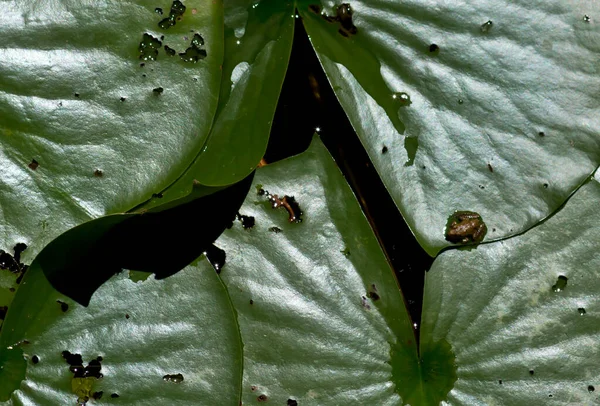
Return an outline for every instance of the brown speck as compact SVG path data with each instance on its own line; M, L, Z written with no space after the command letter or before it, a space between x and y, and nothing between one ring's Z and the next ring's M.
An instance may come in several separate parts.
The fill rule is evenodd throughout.
M439 51L439 46L437 44L433 43L429 46L429 52L434 53Z
M103 175L103 171L99 169L96 169L94 172L94 176L97 177L102 177Z
M371 308L368 302L366 297L365 296L361 296L361 302L362 306L368 310L372 309Z
M75 94L74 92L74 96L77 98L81 97L80 96L80 94L76 92Z
M8 306L0 306L0 320L4 320L7 312L8 310Z
M258 402L266 402L268 401L268 397L264 394L261 394L261 395L257 397Z
M376 301L380 299L380 297L378 293L373 291L369 291L366 296L375 301Z
M163 93L164 89L161 87L157 87L152 90L154 94L159 95Z
M33 170L36 170L38 168L39 164L35 159L32 159L32 160L28 165L29 168Z
M249 301L250 305L253 305L254 303L254 302L252 299Z
M488 162L487 166L490 172L493 173L494 171L494 170L491 164L489 163Z
M387 146L383 146L382 150L381 151L382 154L386 154L388 152L388 148Z
M543 186L544 188L548 188L548 183L544 183Z
M529 374L533 376L534 375L534 371L535 370L531 369L529 370Z
M544 132L540 132L539 131L538 136L543 137L545 136L545 133Z
M277 234L278 233L283 232L281 231L283 230L278 227L274 226L267 229L271 232L273 232Z
M192 14L197 14L197 10L198 9L194 8L191 10Z
M63 312L67 312L69 308L69 305L66 303L60 300L56 300L56 302L60 304L61 311Z
M128 319L130 318L130 315L129 314L125 314L125 318Z
M251 391L253 391L253 392L257 390L257 386L253 385L250 387Z
M298 402L296 400L292 399L288 399L287 402L287 406L298 406Z
M153 195L152 193L152 198L163 198L163 194L161 193L154 193Z
M38 364L40 360L38 356L37 355L33 355L31 359L32 363L34 364Z
M111 398L119 398L119 395L116 393L112 393L111 396Z
M145 65L145 63L140 63L140 67L144 67Z
M502 380L500 380L497 382L501 385L503 383Z
M124 97L120 97L120 101L123 102L127 99Z
M103 395L103 391L97 391L99 392L94 392L92 396L92 398L96 400L100 400L101 399Z

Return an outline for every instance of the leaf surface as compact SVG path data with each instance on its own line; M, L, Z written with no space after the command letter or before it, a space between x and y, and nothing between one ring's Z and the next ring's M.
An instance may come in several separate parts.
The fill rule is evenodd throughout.
M356 34L349 34L336 19L339 3L328 0L310 11L311 1L303 1L299 7L308 33L335 92L386 186L422 246L433 256L449 243L444 239L444 229L449 216L457 210L475 211L481 215L488 228L487 241L522 233L554 212L595 169L600 161L600 117L597 112L600 77L598 73L600 29L595 16L600 16L598 3L551 1L538 2L476 1L471 2L360 0L350 2ZM402 97L402 92L410 98L408 103ZM320 12L331 18L329 23Z
M598 296L600 289L600 218L596 209L600 198L600 183L592 179L579 189L560 211L543 223L522 235L503 241L480 245L474 250L447 250L438 257L426 277L421 342L422 353L427 353L438 341L445 340L450 344L456 356L458 380L449 395L449 403L454 405L497 404L523 405L542 404L597 404L599 398L595 388L600 388L600 377L597 366L600 353L598 348L600 303Z

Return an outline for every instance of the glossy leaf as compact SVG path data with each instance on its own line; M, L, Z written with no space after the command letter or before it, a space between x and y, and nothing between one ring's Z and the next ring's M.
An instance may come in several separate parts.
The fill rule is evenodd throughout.
M288 399L297 400L298 404L338 405L343 404L373 404L384 405L401 404L394 385L406 386L409 380L404 377L397 384L392 377L392 362L411 368L416 365L416 350L413 330L392 272L370 227L349 187L327 151L318 139L314 139L307 153L260 169L255 178L255 186L279 197L293 196L303 212L301 223L290 222L285 207L273 209L266 194L250 193L241 209L241 214L255 217L255 226L247 230L238 222L215 243L227 252L227 261L221 273L237 312L244 348L244 369L242 403L252 404L265 399L274 404L285 405ZM398 344L405 350L394 359L390 359L391 346ZM399 391L409 391L410 387L402 387Z
M174 186L174 190L189 184L193 178L205 185L218 186L232 184L242 179L255 169L265 152L273 118L290 55L293 35L294 0L235 0L225 2L225 56L222 68L223 76L218 110L209 138L200 155L188 174Z
M544 404L596 404L599 398L594 389L600 386L598 368L600 331L599 327L600 301L597 295L600 288L600 219L597 208L600 197L600 184L595 180L590 180L576 192L561 210L548 220L524 234L507 240L478 246L476 250L447 250L438 257L426 277L421 343L422 353L427 353L435 343L445 339L455 352L458 380L449 395L449 403L454 405L497 404L523 405Z
M40 253L36 259L52 286L63 294L83 305L87 306L93 293L112 276L124 268L138 271L154 273L157 279L162 279L177 273L209 248L212 244L233 221L250 187L253 177L253 172L240 182L205 196L192 193L186 198L177 200L140 214L127 214L108 216L83 224L65 233L53 241ZM188 233L192 233L195 238L186 238ZM200 188L200 193L205 192L204 188ZM188 198L195 195L195 199Z
M308 33L335 92L389 191L421 244L432 256L449 244L444 237L444 229L449 216L458 209L480 213L488 227L487 241L518 234L528 229L555 211L600 163L600 117L597 112L600 77L597 70L600 32L596 19L600 14L600 7L595 2L536 2L478 1L472 2L359 0L350 2L356 34L349 34L336 19L336 9L341 3L328 0L321 3L305 0L299 8Z
M61 296L48 284L35 261L19 294L44 306L31 306L26 303L12 303L23 312L11 313L12 320L7 323L11 333L2 335L0 394L5 400L15 377L15 370L27 363L26 378L5 404L76 405L78 396L72 390L73 373L61 355L63 351L81 354L85 365L100 355L103 379L91 378L91 394L103 391L101 404L116 402L131 405L183 405L196 404L199 398L206 404L236 405L240 391L241 361L241 344L234 313L226 291L213 270L195 263L176 275L160 281L151 278L144 282L135 283L128 279L126 273L115 276L98 290L89 307L81 307ZM163 376L183 374L184 381L179 383L164 381ZM58 300L68 304L68 309L64 310ZM6 350L7 343L11 344L12 350ZM118 394L118 399L111 398L111 394ZM29 343L21 343L24 336Z
M64 1L58 2L18 1L3 1L0 28L2 40L0 74L0 190L2 190L0 236L4 251L22 241L31 247L23 254L29 263L44 246L69 228L105 214L125 211L145 200L177 179L198 153L206 139L216 110L223 50L221 2L186 1L187 11L176 25L164 31L157 24L163 18L154 11L157 4L143 1L97 2ZM139 52L145 32L156 38L155 47L163 34L162 44L182 51L190 45L193 33L201 34L208 57L195 63L186 63L178 56L170 57L162 47L156 49L156 61L140 59L140 56L153 57L149 40L145 39L144 55ZM171 2L164 2L167 12Z

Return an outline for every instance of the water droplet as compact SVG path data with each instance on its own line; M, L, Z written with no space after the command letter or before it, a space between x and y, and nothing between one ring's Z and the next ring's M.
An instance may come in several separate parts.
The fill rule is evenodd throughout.
M158 8L158 7L154 9L155 13L160 14L158 15L163 15L163 11L162 8Z
M321 129L320 127L316 127L315 130L315 132L320 133Z
M164 49L168 56L174 56L176 53L175 49L172 48L165 44Z
M429 47L429 52L433 53L438 52L439 52L439 48L440 49L438 45L434 43L432 43Z
M560 275L557 280L556 284L552 286L552 290L555 292L559 292L565 289L567 285L568 278L566 276Z
M490 20L488 20L480 26L480 29L482 33L488 33L491 29L493 25L493 22Z
M218 275L224 266L226 261L226 252L213 244L208 247L204 254L215 270Z
M590 16L586 14L586 15L583 16L583 21L587 23L591 22L591 20Z
M593 385L589 385L588 388L587 387L589 393L591 393L595 391L595 387Z
M148 60L156 60L158 54L158 50L162 45L161 41L157 38L147 33L144 33L141 41L138 48L140 55L140 59L147 61Z
M180 373L176 374L171 374L173 375L168 374L164 376L163 375L163 380L167 382L180 383L184 380L184 378L182 374Z
M586 313L586 312L585 308L578 308L578 311L581 316L585 315Z
M401 107L408 106L412 103L410 97L407 93L403 92L398 92L400 93L395 93L391 96L394 100L398 101Z

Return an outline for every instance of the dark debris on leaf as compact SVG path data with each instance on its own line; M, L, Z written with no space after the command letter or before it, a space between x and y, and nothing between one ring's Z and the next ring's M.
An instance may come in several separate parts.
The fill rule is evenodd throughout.
M69 307L69 305L67 303L60 300L56 300L57 303L60 304L61 311L63 312L63 313L68 311Z
M265 190L260 188L257 193L261 196L265 196L271 204L272 208L278 208L283 207L287 210L288 214L288 221L291 223L301 223L303 213L299 205L293 196L289 196L285 195L282 199L276 194L272 194Z
M287 402L287 406L298 406L298 402L296 400L292 399L288 399Z
M353 10L349 3L342 3L336 7L335 11L335 15L328 15L321 13L320 7L316 5L309 6L309 9L313 12L321 15L324 20L330 23L339 23L340 27L338 31L342 36L347 37L357 34L358 30L353 21Z
M177 383L181 383L184 379L184 376L180 373L176 374L168 374L163 376L163 380L167 382Z
M90 361L86 367L83 366L83 362L81 354L73 354L66 350L62 352L62 356L65 360L70 366L69 370L74 374L73 378L79 378L94 377L98 379L102 378L103 376L101 372L101 363L102 357L98 357Z
M236 215L236 219L241 222L243 228L246 229L250 229L254 227L255 223L255 218L252 216L240 215L242 214L238 213Z
M215 270L217 274L220 274L225 264L226 260L226 252L220 248L213 244L204 252L204 254Z

